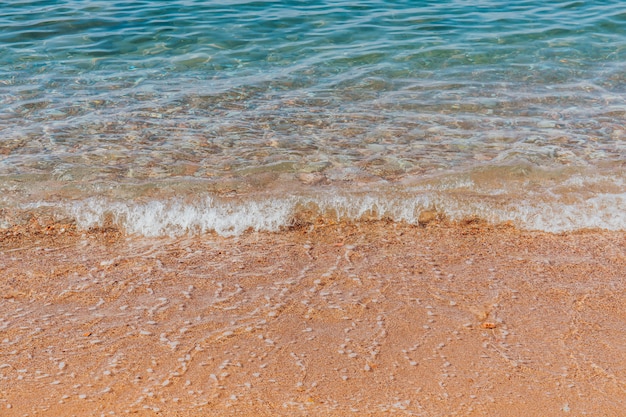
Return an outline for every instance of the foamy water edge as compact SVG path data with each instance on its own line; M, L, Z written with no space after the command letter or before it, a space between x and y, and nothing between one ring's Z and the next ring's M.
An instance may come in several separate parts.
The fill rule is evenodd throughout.
M177 198L144 202L124 202L95 197L73 202L46 203L42 202L28 205L30 210L45 207L60 217L70 218L82 230L111 224L124 229L126 233L148 237L176 236L214 232L222 236L237 236L247 231L276 232L300 222L313 221L320 218L332 221L356 222L366 220L380 220L417 225L425 216L438 216L454 222L469 218L478 218L493 224L509 222L522 229L559 233L585 229L626 230L626 193L616 194L605 193L567 203L555 199L543 201L534 197L524 201L508 201L502 198L460 197L451 194L431 192L412 195L393 196L369 194L323 194L314 196L296 195L258 199L229 200L208 196L190 202Z

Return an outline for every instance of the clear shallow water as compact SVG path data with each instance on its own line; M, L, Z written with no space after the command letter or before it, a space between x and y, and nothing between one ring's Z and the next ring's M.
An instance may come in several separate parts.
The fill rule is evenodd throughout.
M130 231L148 235L212 230L233 235L246 229L275 230L305 216L382 217L415 223L423 211L437 211L453 218L477 216L496 222L510 220L522 227L554 231L594 227L626 230L626 171L626 5L619 1L589 2L487 1L399 2L263 2L82 2L0 2L0 183L1 225L10 226L41 210L60 218L70 218L89 228L110 216Z

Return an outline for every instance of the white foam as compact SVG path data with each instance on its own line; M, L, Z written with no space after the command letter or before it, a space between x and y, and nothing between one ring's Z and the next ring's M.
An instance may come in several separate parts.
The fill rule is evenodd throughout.
M196 203L185 203L181 200L153 201L146 203L134 203L110 202L106 200L93 198L73 204L68 208L80 228L102 227L108 215L115 224L121 226L129 233L149 236L179 235L185 233L203 233L212 230L223 236L238 235L249 229L257 231L278 231L280 227L288 224L293 206L289 200L270 200L250 201L240 204L225 202L218 202L210 196Z
M130 233L150 237L215 232L223 236L237 236L249 230L275 232L292 225L296 219L308 215L312 220L317 216L332 219L352 221L379 219L416 224L423 210L434 210L452 220L460 220L470 217L478 217L495 224L509 221L521 228L558 233L582 229L626 230L626 193L596 193L584 198L582 193L564 196L552 190L544 190L541 194L529 193L523 201L495 193L457 193L453 190L406 190L395 193L381 190L358 193L338 190L322 192L312 195L263 195L235 201L208 196L191 201L176 199L162 201L132 202L111 201L99 197L71 203L44 203L32 204L27 208L45 207L60 211L60 215L71 216L79 228L103 227L108 220Z
M541 202L531 200L510 202L502 205L489 201L467 201L449 200L442 204L446 217L452 220L459 220L469 217L478 217L494 224L506 222L510 222L524 229L559 233L585 229L626 230L626 193L620 194L598 194L593 197L569 203L565 203L557 198L551 201Z
M584 229L591 229L596 228L610 230L626 230L626 193L618 194L608 194L604 193L572 204L560 204L556 202L542 204L535 207L528 205L535 210L528 210L530 214L523 217L523 226L530 229L547 231L556 233Z
M116 225L123 227L128 233L146 236L172 236L188 233L202 233L213 231L223 236L238 235L248 230L276 232L282 227L292 225L298 210L304 207L311 207L315 214L349 220L370 219L387 219L398 222L417 223L420 211L433 205L427 195L416 196L412 198L385 198L373 195L344 195L327 194L319 196L293 196L261 200L254 199L235 202L215 199L210 197L191 203L176 199L165 201L152 201L145 203L121 202L113 202L100 198L92 198L65 206L65 211L74 218L78 226L84 229L104 226L107 219Z

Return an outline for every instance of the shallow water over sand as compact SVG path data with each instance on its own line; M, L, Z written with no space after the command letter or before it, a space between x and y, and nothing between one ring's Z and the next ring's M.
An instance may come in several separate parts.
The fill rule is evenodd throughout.
M462 1L408 3L371 0L366 2L223 2L219 5L180 1L157 3L71 2L62 8L52 2L20 2L2 6L0 68L0 227L20 224L44 207L58 221L72 217L85 228L114 217L123 228L148 235L176 234L185 230L217 230L226 235L248 229L276 230L304 216L299 206L312 205L315 215L362 214L416 223L424 210L451 218L480 217L494 222L511 221L523 228L558 231L596 227L623 231L626 132L625 115L626 8L617 0L600 5L569 1L468 4ZM273 208L247 217L231 215L253 206Z

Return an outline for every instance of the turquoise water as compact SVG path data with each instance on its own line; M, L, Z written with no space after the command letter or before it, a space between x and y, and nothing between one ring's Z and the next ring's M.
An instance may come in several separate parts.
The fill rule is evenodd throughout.
M99 224L108 216L132 233L155 235L195 231L237 234L247 229L276 230L304 216L331 216L353 219L382 217L416 224L422 211L436 211L451 218L477 216L493 222L511 221L525 228L558 231L595 227L626 230L626 4L620 1L512 1L362 1L234 1L210 2L180 1L28 1L0 2L0 223L6 227L42 213L78 222L83 228Z

